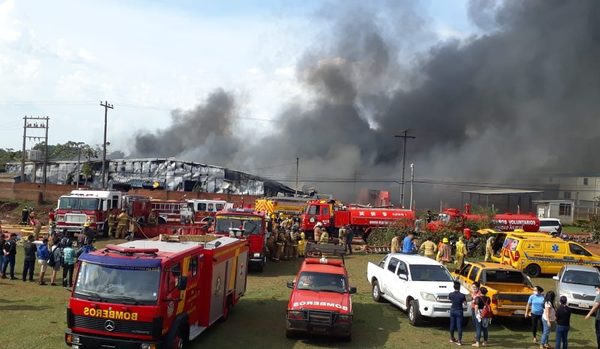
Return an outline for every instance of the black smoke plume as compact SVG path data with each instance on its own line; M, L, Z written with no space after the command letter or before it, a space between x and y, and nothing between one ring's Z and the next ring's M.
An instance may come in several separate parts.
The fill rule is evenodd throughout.
M206 156L195 160L206 162L211 161L241 169L252 168L301 159L301 178L346 178L399 179L400 141L393 136L408 128L417 138L409 142L408 162L415 162L418 178L501 183L522 182L524 177L562 173L599 172L600 167L595 148L600 141L600 63L600 2L593 0L570 1L553 0L493 1L474 0L468 4L468 15L480 32L465 38L437 40L419 6L403 2L349 3L325 8L315 16L315 22L323 24L325 41L314 45L297 65L297 79L312 97L311 103L291 105L281 112L272 133L252 146L239 147L239 140L228 131L236 110L232 97L220 90L194 112L175 114L171 129L143 134L136 139L137 153L171 155L196 153ZM349 193L357 189L346 183L315 184L322 191ZM277 179L291 179L295 171L289 168L261 173ZM227 148L216 152L217 139L226 139ZM191 135L171 144L170 135ZM211 99L220 99L220 107L212 106ZM383 188L397 188L397 184L386 183ZM208 137L191 136L197 132ZM425 48L423 42L434 42Z

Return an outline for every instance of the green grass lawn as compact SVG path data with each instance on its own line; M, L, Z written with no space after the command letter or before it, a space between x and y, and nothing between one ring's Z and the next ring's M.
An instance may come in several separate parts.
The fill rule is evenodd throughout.
M354 313L353 341L349 343L320 338L310 338L294 340L286 339L284 332L284 316L290 290L286 288L286 281L292 280L300 262L285 262L267 265L265 273L249 275L247 293L235 308L226 322L216 324L191 343L190 348L229 348L321 348L449 348L455 346L448 343L448 320L438 320L421 327L412 327L403 312L389 303L375 303L370 297L370 286L366 279L367 261L378 261L382 255L354 255L346 259L352 285L358 287L358 293L353 297ZM7 349L40 348L65 348L63 337L66 325L64 312L70 293L61 287L41 286L30 282L0 280L0 348ZM490 346L497 348L537 348L532 343L528 324L521 319L496 319L490 328ZM573 314L571 331L569 335L572 348L595 348L594 320L584 321L582 314ZM539 284L547 290L553 289L553 280L549 277L534 279L534 283ZM469 343L475 333L469 324L463 339ZM22 265L22 246L18 251L17 269L19 278ZM550 344L554 347L552 334Z

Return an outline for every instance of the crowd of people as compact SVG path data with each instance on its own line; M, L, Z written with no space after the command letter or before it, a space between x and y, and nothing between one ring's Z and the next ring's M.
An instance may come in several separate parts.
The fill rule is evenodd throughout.
M267 250L272 261L291 260L305 256L306 247L310 237L306 236L306 232L300 232L300 218L297 216L284 217L281 213L280 215L267 218ZM341 227L338 232L339 234L336 240L322 222L317 222L314 227L313 232L313 241L318 244L336 243L343 246L347 254L352 254L352 240L354 237L355 228L349 225Z
M453 259L453 249L447 237L440 238L436 244L431 237L427 237L425 241L420 244L417 240L414 233L410 232L403 240L398 232L392 239L390 245L390 249L391 253L417 254L418 253L435 260L445 265L452 262L454 260L458 268L462 266L468 254L468 250L462 236L458 240L455 245Z

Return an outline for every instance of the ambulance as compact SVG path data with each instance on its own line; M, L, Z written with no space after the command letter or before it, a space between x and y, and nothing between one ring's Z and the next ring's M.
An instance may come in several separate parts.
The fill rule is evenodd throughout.
M227 318L231 308L239 302L246 289L248 250L248 242L239 239L209 235L195 236L171 236L161 235L159 240L139 240L116 245L108 245L102 249L81 255L76 266L76 277L67 308L67 329L65 335L66 344L76 349L97 348L134 348L139 349L182 348L218 320Z
M580 244L573 242L564 240L558 237L534 235L533 236L513 234L507 236L503 243L500 255L500 263L510 265L515 268L523 271L531 277L537 277L542 274L557 274L564 265L573 264L585 265L600 268L600 256L591 252Z

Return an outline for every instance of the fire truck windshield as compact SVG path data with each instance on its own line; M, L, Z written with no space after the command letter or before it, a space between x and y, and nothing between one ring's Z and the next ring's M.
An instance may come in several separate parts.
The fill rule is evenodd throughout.
M75 287L75 294L80 297L91 299L98 301L120 301L131 302L135 304L155 304L158 297L158 291L160 271L158 268L133 268L110 266L95 264L87 262L82 262Z
M342 274L332 274L312 272L302 272L299 277L297 289L300 290L305 290L329 292L345 293L347 288L345 278Z
M257 217L228 216L217 216L216 223L216 232L227 232L231 229L240 229L244 231L244 235L252 235L259 234L261 225L261 219Z
M99 207L99 199L91 198L69 197L63 197L59 199L59 203L58 208L60 209L83 210L97 210Z

